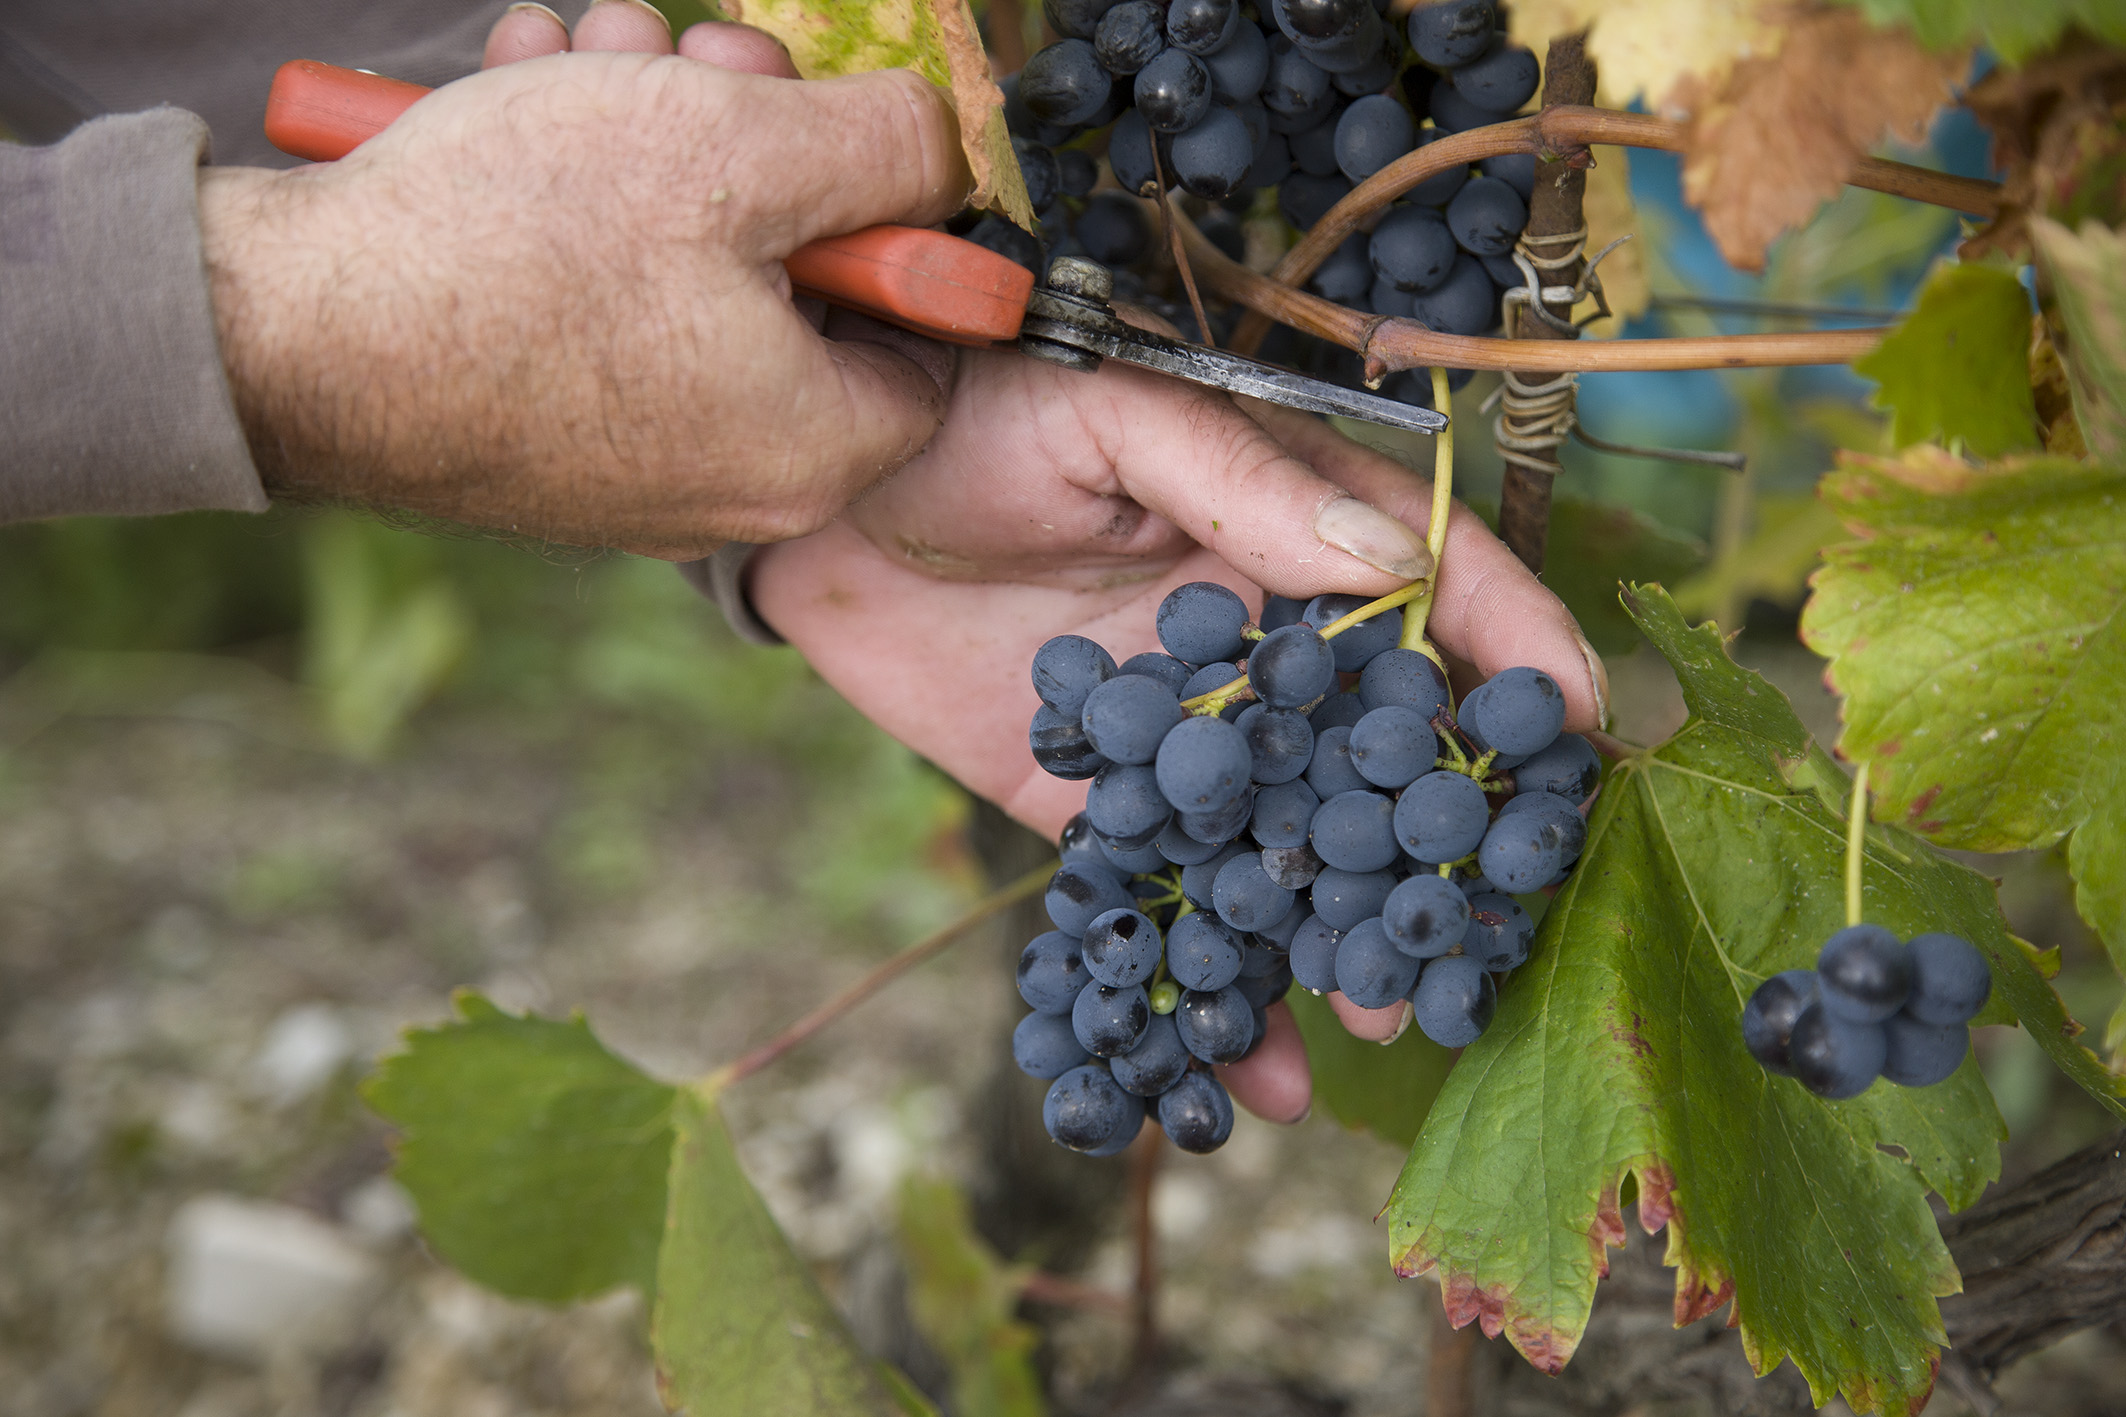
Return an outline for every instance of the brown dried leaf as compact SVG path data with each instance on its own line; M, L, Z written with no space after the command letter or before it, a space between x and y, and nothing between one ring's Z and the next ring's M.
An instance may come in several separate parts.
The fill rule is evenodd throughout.
M1741 270L1760 270L1771 240L1806 221L1822 202L1837 195L1855 162L1886 136L1917 144L1936 110L1951 99L1951 82L1965 70L1969 54L1930 55L1904 30L1877 30L1851 11L1809 11L1794 16L1777 56L1742 58L1717 87L1686 78L1672 97L1690 112L1683 176L1685 198L1699 210L1726 260Z
M1960 249L1966 260L1997 251L2019 261L2031 258L2028 218L2042 214L2071 227L2090 217L2112 227L2126 220L2126 54L2105 48L2076 44L2017 69L1998 68L1971 89L1964 101L1994 136L1993 162L2004 174L2000 215Z

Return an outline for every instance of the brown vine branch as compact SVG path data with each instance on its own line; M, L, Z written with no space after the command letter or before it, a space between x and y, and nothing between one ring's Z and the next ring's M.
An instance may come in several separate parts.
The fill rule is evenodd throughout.
M1020 1284L1020 1296L1027 1301L1061 1307L1127 1316L1132 1310L1131 1299L1113 1291L1041 1270L1027 1272Z
M1238 352L1253 353L1274 319L1369 354L1369 335L1384 355L1382 370L1423 365L1486 369L1629 370L1739 367L1851 362L1880 341L1880 329L1592 343L1560 348L1558 358L1576 356L1588 362L1508 365L1503 341L1435 334L1410 321L1383 321L1299 292L1296 288L1370 215L1437 173L1496 155L1526 152L1554 158L1596 144L1678 151L1685 147L1685 126L1671 119L1568 104L1532 116L1454 134L1399 159L1346 194L1264 277L1236 265L1199 238L1189 246L1199 277L1219 294L1250 307L1230 343ZM2001 202L1999 185L1867 157L1848 175L1848 184L1980 216L1995 215ZM1385 344L1367 327L1394 324ZM1203 258L1197 244L1212 250L1223 270Z
M1158 1127L1148 1127L1129 1150L1129 1196L1136 1269L1131 1299L1131 1314L1133 1334L1132 1371L1139 1374L1148 1373L1157 1358L1161 1344L1157 1310L1160 1278L1153 1208L1153 1195L1164 1147L1165 1135Z
M1521 367L1508 372L1494 435L1504 462L1498 534L1520 560L1539 575L1544 567L1554 479L1562 470L1557 443L1575 421L1576 388L1570 379ZM1584 150L1575 150L1538 161L1520 251L1525 262L1565 261L1554 270L1536 264L1530 301L1539 302L1542 286L1574 286L1585 269L1583 200L1586 180ZM1592 103L1597 71L1585 52L1585 30L1551 41L1544 62L1543 112ZM1575 342L1579 330L1571 323L1573 299L1569 291L1563 301L1532 303L1524 320L1509 314L1508 334L1522 341ZM1552 319L1532 318L1546 312Z
M1055 864L1049 861L988 895L948 924L881 963L835 997L818 1006L762 1044L708 1075L699 1086L711 1091L760 1071L871 997L894 980L943 951L981 923L1042 889L1055 871Z

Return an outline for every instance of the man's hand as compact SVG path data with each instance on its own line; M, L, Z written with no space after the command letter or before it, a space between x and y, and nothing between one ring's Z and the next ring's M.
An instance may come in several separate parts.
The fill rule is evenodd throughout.
M771 540L808 533L922 447L939 424L947 364L880 329L846 342L824 338L792 302L781 258L812 239L884 222L932 225L958 208L969 184L953 117L935 88L907 71L807 83L735 71L783 61L770 38L730 26L704 27L690 58L630 33L655 12L607 0L579 25L579 49L661 48L662 53L553 52L550 15L514 10L496 30L490 61L542 54L444 86L341 162L286 171L204 168L200 184L203 234L226 367L269 491L386 505L574 544L614 546L677 560L704 554L725 539Z
M1084 784L1050 778L1032 763L1025 732L1037 704L1028 669L1034 649L1053 634L1082 633L1121 658L1158 647L1153 615L1167 591L1190 580L1220 581L1259 606L1262 587L1299 598L1329 591L1381 595L1426 568L1421 532L1429 520L1430 483L1307 416L1210 392L1111 363L1090 376L1004 353L963 355L943 430L924 453L818 535L764 550L751 565L753 606L868 718L1050 839L1084 802ZM1607 689L1601 665L1564 606L1467 510L1456 506L1443 556L1430 634L1461 667L1464 684L1520 663L1546 669L1566 690L1570 729L1597 727ZM1248 1059L1220 1070L1239 1103L1272 1120L1294 1120L1308 1109L1311 1087L1304 1049L1286 1010L1274 1007L1267 1039ZM1409 1005L1365 1011L1332 994L1339 1017L1358 1036L1386 1041L1408 1025Z

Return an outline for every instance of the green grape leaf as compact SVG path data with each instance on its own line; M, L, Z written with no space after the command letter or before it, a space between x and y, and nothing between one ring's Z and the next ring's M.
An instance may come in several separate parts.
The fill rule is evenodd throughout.
M976 183L968 205L996 210L1031 233L1038 228L1003 116L1003 95L993 79L968 0L720 0L725 17L766 30L784 44L801 76L807 79L900 67L912 68L949 93L959 118L962 145Z
M423 1232L438 1254L478 1282L510 1296L553 1302L573 1300L629 1284L654 1294L664 1216L673 1091L605 1050L579 1015L565 1022L509 1015L478 995L463 991L455 1000L458 1018L439 1027L408 1031L405 1050L385 1059L363 1089L370 1106L400 1129L396 1174L419 1208Z
M1904 24L1925 46L1940 50L1980 41L2009 64L2018 64L2052 46L2071 25L2116 44L2126 44L2126 11L2109 0L1840 0L1855 5L1876 25Z
M1958 439L1985 458L2038 447L2036 407L2028 373L2032 314L2028 294L2011 272L1986 265L1952 264L1937 268L1922 288L1916 308L1873 351L1852 365L1857 373L1878 382L1875 404L1892 412L1892 437L1899 447L1930 440L1948 443Z
M2126 453L2126 237L2094 221L2084 221L2078 234L2055 222L2039 217L2031 220L2031 234L2068 336L2062 359L2085 443L2096 456L2116 461Z
M1717 629L1690 629L1660 588L1633 587L1625 602L1680 678L1692 717L1671 741L1613 766L1593 812L1586 856L1552 901L1527 964L1505 982L1490 1029L1463 1054L1434 1105L1390 1202L1391 1258L1403 1275L1438 1270L1451 1318L1503 1333L1539 1368L1560 1371L1582 1335L1608 1245L1621 1244L1627 1177L1647 1228L1667 1225L1679 1323L1707 1315L1731 1300L1749 1357L1760 1373L1791 1357L1822 1404L1835 1391L1860 1411L1915 1411L1930 1390L1943 1333L1935 1300L1959 1284L1925 1198L1930 1187L1956 1208L1971 1203L1997 1173L2002 1126L1973 1059L1935 1088L1905 1090L1880 1081L1856 1100L1829 1104L1759 1067L1743 1048L1738 1020L1750 991L1774 971L1812 965L1822 941L1843 925L1844 820L1821 774L1836 776L1776 690L1726 657ZM1999 989L2036 1033L2059 1008L2026 954L2006 933L1989 884L1895 827L1874 827L1867 839L1865 915L1905 935L1945 928L1969 937L1990 959Z
M909 1279L909 1307L918 1329L946 1363L953 1376L953 1409L961 1417L1043 1417L1047 1410L1033 1356L1040 1340L1037 1331L1015 1317L1024 1276L1006 1265L975 1232L964 1193L944 1178L910 1175L901 1186L896 1235Z
M2126 472L2043 456L1976 468L1934 450L1914 449L1901 459L1848 458L1823 484L1823 496L1861 540L1828 548L1802 621L1803 638L1831 661L1830 680L1845 697L1841 752L1873 763L1877 809L1943 845L1991 852L2043 848L2075 832L2069 855L2081 911L2123 965L2126 960L2126 784L2115 766L2126 714Z
M891 1417L913 1411L904 1383L888 1377L860 1348L741 1170L728 1132L714 1103L689 1088L676 1093L670 1115L675 1126L652 1333L659 1389L668 1409L699 1414L774 1414L778 1417Z
M1325 1000L1295 987L1284 999L1301 1032L1312 1071L1314 1100L1346 1127L1368 1131L1386 1141L1407 1147L1414 1141L1452 1064L1452 1055L1413 1028L1387 1047L1356 1038L1344 1029Z
M1601 654L1626 653L1638 644L1638 632L1617 602L1619 583L1631 581L1677 581L1697 569L1707 558L1703 543L1668 530L1630 508L1561 497L1553 503L1550 546L1542 578L1574 614L1587 638Z

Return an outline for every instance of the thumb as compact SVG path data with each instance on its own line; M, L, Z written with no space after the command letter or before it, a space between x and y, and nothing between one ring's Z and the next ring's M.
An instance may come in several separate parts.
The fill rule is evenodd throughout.
M730 159L733 191L749 193L749 220L734 224L734 247L743 259L777 261L811 240L888 222L929 227L960 208L972 183L955 116L940 91L911 70L890 70L796 83L747 76L742 100L750 138Z
M1331 591L1380 596L1431 571L1432 561L1421 534L1320 475L1224 395L1149 373L1111 367L1100 371L1110 402L1106 420L1113 431L1113 469L1123 494L1168 520L1257 584L1280 594L1304 598Z

